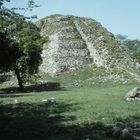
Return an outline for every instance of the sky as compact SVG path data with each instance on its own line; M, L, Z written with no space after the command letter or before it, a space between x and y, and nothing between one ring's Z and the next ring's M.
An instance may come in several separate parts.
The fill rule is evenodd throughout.
M140 16L139 18L140 10L140 0L35 0L36 4L41 5L39 8L35 8L31 13L26 13L29 15L37 15L39 20L40 19L50 15L54 14L73 15L83 17L89 17L94 19L101 23L101 24L111 32L116 35L116 34L127 35L129 39L139 39L140 41ZM23 7L27 4L27 0L11 0L11 2L6 6L11 7Z

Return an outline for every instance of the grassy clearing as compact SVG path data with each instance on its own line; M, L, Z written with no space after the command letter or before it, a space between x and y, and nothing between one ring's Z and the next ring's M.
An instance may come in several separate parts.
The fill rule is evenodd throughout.
M46 91L38 92L22 93L0 94L0 136L7 140L12 138L16 140L29 140L40 140L44 139L51 140L66 140L64 139L73 140L84 140L89 138L91 140L96 139L98 140L103 139L112 140L114 139L109 137L105 134L112 126L117 125L130 126L136 123L140 126L140 111L139 109L140 105L140 101L128 102L124 101L123 97L127 91L138 85L134 84L130 84L128 85L109 86L105 86L86 87L76 88L64 90L54 91ZM55 104L45 103L42 102L42 99L47 99L52 97L55 97L56 102ZM19 102L15 104L15 98Z
M66 140L64 139L73 140L84 140L88 138L91 140L96 139L98 140L103 139L111 140L113 138L107 137L106 133L112 126L117 125L125 126L136 125L134 124L140 125L140 101L126 102L123 98L125 93L134 87L139 85L137 84L130 84L128 85L117 85L112 87L108 86L103 86L85 87L54 91L47 91L37 92L10 94L0 94L0 136L6 139L29 140L40 140L44 139L51 140ZM45 103L42 102L42 99L47 99L52 97L55 97L56 102L55 104ZM19 102L15 104L15 98Z

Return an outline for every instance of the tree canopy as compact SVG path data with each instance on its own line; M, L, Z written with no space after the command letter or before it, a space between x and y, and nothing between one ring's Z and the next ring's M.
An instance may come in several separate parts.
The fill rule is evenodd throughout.
M133 55L134 59L135 59L140 62L140 41L137 39L133 40L128 40L124 41L124 44L129 47L129 48L133 53Z
M119 34L115 37L117 37L119 41L122 41L120 42L127 46L132 53L133 54L133 58L137 60L139 63L140 61L140 41L137 39L132 40L131 38L131 40L126 38L128 37L125 35L121 35Z
M17 77L20 88L24 88L24 83L28 81L32 75L38 72L38 67L42 60L41 61L41 56L43 41L44 41L41 37L38 31L38 28L30 21L26 19L28 18L24 16L17 13L10 9L6 9L3 5L4 1L8 1L9 3L9 0L0 0L0 13L1 17L0 22L0 71L3 72L11 70L14 71ZM33 8L34 4L32 0L29 0L29 8Z

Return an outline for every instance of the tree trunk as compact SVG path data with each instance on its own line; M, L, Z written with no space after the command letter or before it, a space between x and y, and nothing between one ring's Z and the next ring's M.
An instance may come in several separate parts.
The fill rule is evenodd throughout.
M24 88L22 78L21 79L20 73L18 68L15 68L15 72L18 82L19 87L22 91Z

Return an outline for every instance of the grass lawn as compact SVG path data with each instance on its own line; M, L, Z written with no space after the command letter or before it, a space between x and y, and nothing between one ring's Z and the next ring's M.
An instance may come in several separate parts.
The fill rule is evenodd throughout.
M0 137L4 140L12 139L17 140L114 140L107 135L107 131L115 125L120 125L123 127L135 125L140 125L140 101L125 102L124 95L131 89L140 85L136 84L130 84L128 85L115 85L111 86L107 85L88 87L70 88L63 90L23 93L0 94ZM47 99L52 97L55 98L56 103L48 103L42 102L42 99Z

